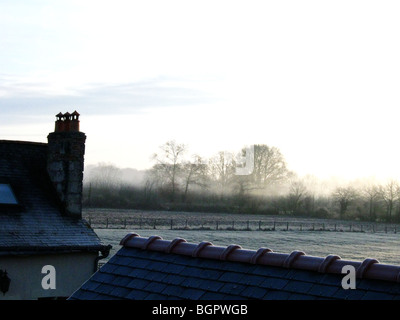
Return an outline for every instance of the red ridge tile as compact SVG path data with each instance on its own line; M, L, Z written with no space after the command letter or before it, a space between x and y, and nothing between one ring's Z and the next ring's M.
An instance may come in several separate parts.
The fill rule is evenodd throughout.
M375 259L366 259L362 262L345 260L336 255L329 255L326 257L319 257L309 256L301 251L294 251L290 254L278 253L266 248L261 248L256 251L243 249L238 245L231 245L227 247L214 246L211 242L204 241L198 244L188 243L185 239L179 238L170 241L164 240L158 236L152 236L148 238L144 238L134 233L130 233L121 240L120 244L126 247L131 247L163 252L210 259L232 261L288 268L299 269L324 273L331 273L342 274L342 268L346 265L353 265L357 271L357 278L364 278L400 282L400 266L381 264Z

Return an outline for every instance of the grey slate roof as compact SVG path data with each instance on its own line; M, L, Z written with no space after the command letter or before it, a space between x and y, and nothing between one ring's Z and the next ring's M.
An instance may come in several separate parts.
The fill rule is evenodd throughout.
M177 253L172 253L168 244L163 240L156 240L157 243L146 248L139 246L126 244L97 272L68 299L73 300L126 300L177 300L181 299L198 300L241 300L245 299L280 300L328 300L332 299L339 300L391 300L400 298L400 284L395 281L385 281L367 278L357 279L356 289L343 289L341 283L344 275L325 271L319 272L312 270L300 269L290 265L286 267L242 262L200 257L202 255L193 256L187 248L180 248ZM258 253L244 250L235 257L253 255ZM320 261L311 257L308 262ZM282 254L275 254L275 261ZM221 248L212 246L210 250ZM312 265L308 263L308 268Z
M0 254L12 254L43 251L76 250L103 250L104 246L96 234L87 224L84 220L70 217L62 214L59 201L47 174L46 166L47 162L47 144L39 143L0 140L0 182L10 183L20 205L19 207L11 206L0 206Z

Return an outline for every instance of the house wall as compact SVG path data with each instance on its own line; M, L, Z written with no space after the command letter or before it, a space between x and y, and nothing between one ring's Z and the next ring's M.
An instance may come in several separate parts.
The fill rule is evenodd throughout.
M72 253L44 255L16 256L0 256L0 270L6 270L11 281L9 291L4 294L0 291L0 300L35 300L39 298L62 297L68 297L76 290L87 280L89 279L94 272L94 266L97 255L97 253ZM49 276L48 272L42 274L42 268L47 265L55 266L55 279L56 289L44 289L42 286L42 281L44 277Z

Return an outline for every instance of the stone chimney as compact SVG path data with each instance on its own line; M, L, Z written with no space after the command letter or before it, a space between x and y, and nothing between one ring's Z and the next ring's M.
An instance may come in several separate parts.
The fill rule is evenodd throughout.
M67 112L64 114L60 113L56 115L57 119L55 123L55 131L48 135L48 145L47 168L50 178L54 185L58 195L63 205L66 214L78 218L82 218L82 191L83 181L84 159L86 134L79 131L79 113L75 111L71 114Z

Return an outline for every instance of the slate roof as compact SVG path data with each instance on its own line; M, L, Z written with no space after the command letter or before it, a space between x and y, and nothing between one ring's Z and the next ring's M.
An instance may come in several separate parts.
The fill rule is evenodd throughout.
M101 251L106 249L96 234L84 220L71 217L62 214L61 206L54 189L47 174L47 144L40 143L0 140L0 183L10 183L20 205L0 205L0 255L19 254L38 252L80 251L84 250Z
M245 299L282 300L313 300L317 299L356 300L391 300L400 298L399 266L381 264L372 258L362 262L342 260L339 256L330 255L324 258L309 256L297 251L288 254L276 253L269 249L261 248L257 251L243 249L239 246L217 247L208 242L197 244L188 243L183 239L167 241L157 236L143 238L136 234L128 234L121 242L122 248L97 272L76 291L69 299L76 300L128 299L133 300L177 300L181 299L198 300L241 300ZM342 280L345 275L341 273L343 265L353 265L357 271L356 289L342 289Z

